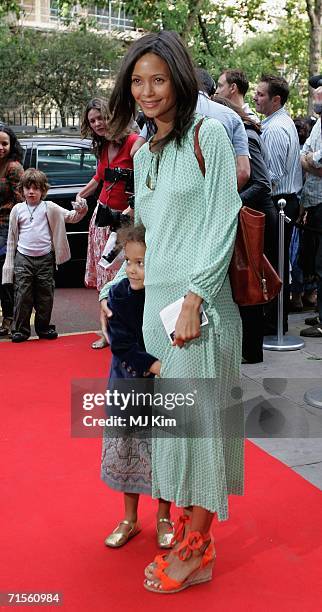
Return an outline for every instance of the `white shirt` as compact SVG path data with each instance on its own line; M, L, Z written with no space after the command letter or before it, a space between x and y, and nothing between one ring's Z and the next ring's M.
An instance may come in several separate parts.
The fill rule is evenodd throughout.
M262 137L267 147L269 154L269 161L268 168L273 188L273 195L288 194L298 193L302 187L302 179L300 157L300 148L298 134L294 123L283 106L262 121Z
M52 244L51 235L46 212L46 203L42 200L37 206L29 205L25 202L16 204L18 216L18 230L19 234L18 239L17 250L23 255L37 257L46 255L52 251Z
M248 103L244 103L242 107L242 110L253 120L257 123L260 123L260 119L258 117L250 107Z
M316 176L308 172L306 175L306 181L305 181L301 196L301 202L305 208L316 206L322 203L322 177ZM317 167L319 167L318 162L314 158L320 159L322 148L321 122L321 118L319 118L313 127L310 135L302 148L301 155L305 156L308 153L313 153L313 159Z

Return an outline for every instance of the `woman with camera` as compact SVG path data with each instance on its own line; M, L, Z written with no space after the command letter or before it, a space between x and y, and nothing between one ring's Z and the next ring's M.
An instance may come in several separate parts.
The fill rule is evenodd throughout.
M97 205L93 213L89 226L88 246L85 279L85 286L94 287L99 291L107 281L111 280L115 274L115 269L105 268L99 264L105 246L110 234L110 221L113 211L121 212L128 208L129 188L129 182L133 168L131 150L138 137L130 123L111 139L109 135L109 125L108 102L101 98L94 98L88 103L83 116L81 127L82 138L91 137L95 154L99 160L96 174L91 180L76 196L76 202L93 194L102 185ZM108 346L108 341L105 316L101 318L102 337L92 344L92 348L99 349Z
M146 350L161 360L160 383L163 392L180 384L184 390L192 383L197 385L196 405L191 409L184 405L172 415L180 418L186 429L173 429L169 435L162 431L152 436L152 497L174 502L185 509L176 526L173 549L168 555L159 555L146 567L144 587L155 593L176 593L188 587L211 579L215 555L211 526L215 512L219 520L228 519L228 494L243 494L243 416L240 407L232 401L234 387L239 378L241 355L241 328L238 308L232 299L228 270L234 245L241 202L238 195L234 154L224 127L216 120L195 116L198 86L190 56L177 33L164 31L144 36L133 43L123 61L110 101L112 120L109 126L112 134L120 131L135 114L136 103L140 106L147 118L155 120L156 134L135 155L135 221L144 225L146 233L145 274L145 296L143 331ZM180 299L180 305L173 343L169 339L161 322L160 311ZM205 163L205 176L200 169L194 146L197 127L200 146ZM201 327L200 308L203 303L208 321ZM105 288L100 297L104 303Z

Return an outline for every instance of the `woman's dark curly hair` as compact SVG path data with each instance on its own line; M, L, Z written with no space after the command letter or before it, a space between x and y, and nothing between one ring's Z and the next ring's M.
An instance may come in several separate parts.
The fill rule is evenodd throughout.
M17 161L22 163L24 152L22 147L16 135L10 127L4 124L0 123L0 132L6 133L9 137L10 141L10 150L6 160Z
M163 146L173 139L179 145L192 123L198 96L198 86L192 61L188 52L178 34L172 31L163 30L159 32L147 34L133 43L124 58L109 102L110 116L109 126L112 134L119 134L135 115L135 101L131 92L131 80L135 64L141 57L148 53L153 53L157 55L167 63L170 71L172 83L174 87L176 96L176 114L173 128L169 134L161 140Z

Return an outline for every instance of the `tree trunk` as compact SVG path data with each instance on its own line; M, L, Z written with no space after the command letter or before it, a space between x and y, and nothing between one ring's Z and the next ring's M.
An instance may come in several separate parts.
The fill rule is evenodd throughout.
M65 109L64 104L59 103L57 100L55 100L57 105L61 120L61 123L62 127L66 127L67 123L66 119L66 113Z
M321 54L321 36L322 0L306 0L307 11L310 22L310 41L309 64L309 77L318 74L320 70ZM312 114L313 110L313 106L312 89L311 89L308 101L308 114Z
M198 17L198 14L200 9L203 2L203 0L189 0L189 14L186 23L185 27L182 33L182 37L187 41L195 23Z

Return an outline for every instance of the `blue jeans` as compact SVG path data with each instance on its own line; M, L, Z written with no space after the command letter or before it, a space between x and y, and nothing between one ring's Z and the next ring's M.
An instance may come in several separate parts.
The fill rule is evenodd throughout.
M294 227L291 241L290 250L290 259L292 267L292 275L291 290L292 294L296 294L309 293L316 289L317 285L315 281L309 282L304 282L304 276L302 267L299 260L300 258L301 245L302 237L302 233L299 229Z

